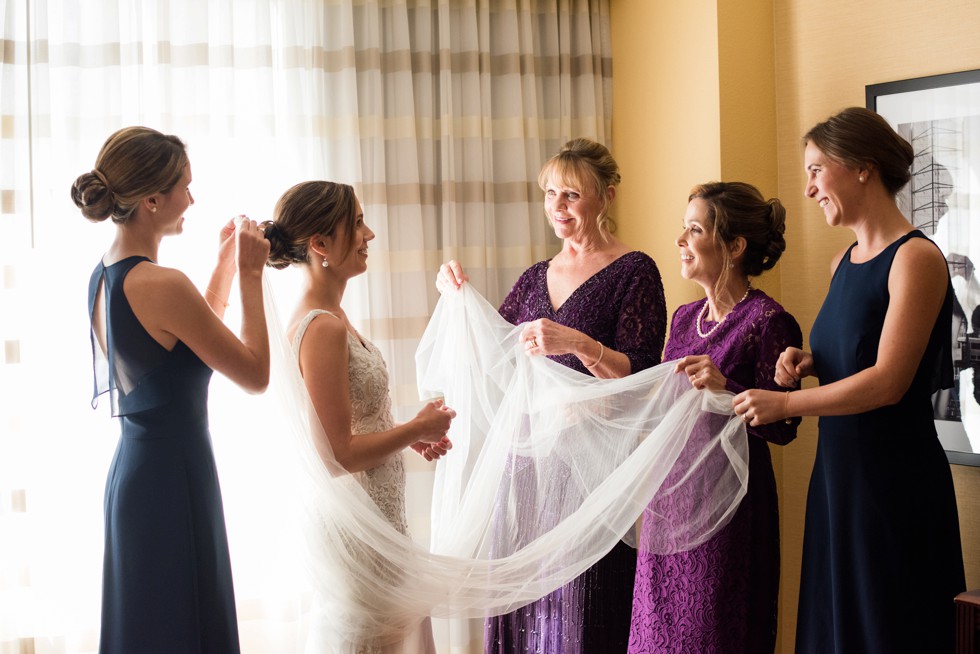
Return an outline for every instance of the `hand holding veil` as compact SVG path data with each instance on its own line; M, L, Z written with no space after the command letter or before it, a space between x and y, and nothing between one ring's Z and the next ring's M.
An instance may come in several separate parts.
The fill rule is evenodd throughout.
M746 435L743 424L732 416L730 394L697 391L668 363L619 379L597 380L540 357L528 357L518 340L519 330L508 323L466 283L458 292L442 295L416 354L420 391L442 396L458 413L449 435L455 447L438 465L432 512L433 532L430 550L393 529L357 482L331 456L273 306L267 308L273 347L273 391L284 401L298 457L312 583L341 640L358 641L368 634L379 644L397 642L425 617L476 617L507 612L536 599L575 578L624 538L630 543L636 519L658 521L657 551L665 554L702 544L728 522L745 493L748 472Z

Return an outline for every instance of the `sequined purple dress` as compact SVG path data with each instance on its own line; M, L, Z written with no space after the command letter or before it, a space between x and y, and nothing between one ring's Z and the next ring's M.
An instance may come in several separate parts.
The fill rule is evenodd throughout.
M500 308L501 316L514 324L545 318L580 331L629 357L634 372L659 364L666 328L666 309L661 278L653 259L640 252L631 252L614 261L580 285L557 310L553 309L547 287L548 261L540 262L523 273ZM629 634L631 600L636 564L635 551L620 542L609 554L578 578L547 596L511 613L486 619L485 652L495 654L613 654L626 651ZM555 361L585 373L589 373L576 356L569 354L552 357Z
M795 438L799 418L788 424L781 422L749 430L749 481L747 494L730 523L711 539L690 551L669 555L655 555L644 550L650 536L645 524L641 536L634 591L629 649L630 654L693 653L760 654L774 651L777 622L777 602L779 582L779 537L777 496L768 443L785 444ZM667 361L689 355L708 355L727 380L727 389L735 394L749 388L781 390L773 380L776 361L786 346L801 347L802 333L795 319L765 293L754 289L706 339L698 335L695 324L704 300L680 307L675 313L663 359ZM706 332L716 324L705 320L701 327Z

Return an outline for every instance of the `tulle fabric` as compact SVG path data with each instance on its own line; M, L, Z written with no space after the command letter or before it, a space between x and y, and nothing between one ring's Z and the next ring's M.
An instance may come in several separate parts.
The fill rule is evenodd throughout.
M266 281L267 312L273 348L273 391L293 418L285 427L295 446L299 497L302 501L308 565L323 617L331 623L337 642L397 648L428 616L466 618L505 613L536 599L577 577L622 539L633 542L634 524L649 504L644 520L656 520L658 537L650 541L651 552L672 553L699 545L727 524L746 491L748 450L744 425L731 414L731 393L698 392L667 363L619 380L598 380L540 357L527 357L518 339L519 329L508 323L469 285L441 297L417 352L418 385L424 397L442 396L459 414L449 434L455 446L438 464L433 499L431 548L422 547L392 527L359 484L335 460L313 410L275 308L272 289Z

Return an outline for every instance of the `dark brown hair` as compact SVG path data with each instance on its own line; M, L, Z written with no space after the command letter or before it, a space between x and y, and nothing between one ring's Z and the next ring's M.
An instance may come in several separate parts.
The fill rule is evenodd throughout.
M698 198L706 203L712 226L712 236L715 242L722 245L723 261L722 272L717 284L718 289L724 288L728 280L731 260L727 245L740 236L747 242L742 262L742 271L749 276L757 276L774 266L785 249L785 209L777 198L765 199L755 186L741 182L710 182L694 187L689 196L689 201Z
M345 228L348 238L347 256L354 248L356 217L356 197L352 186L326 181L308 181L294 185L282 195L275 206L273 220L263 223L266 238L270 241L270 252L267 265L280 270L292 264L309 264L309 244L312 237L319 235L332 237Z
M620 184L621 178L618 164L604 145L586 138L577 138L567 142L560 151L546 162L539 173L538 180L539 187L544 191L550 180L581 191L594 193L602 202L602 209L597 217L597 228L613 233L617 226L609 215L610 202L607 195L607 187Z
M98 223L110 217L119 225L128 221L141 200L156 193L168 193L179 180L188 162L185 145L178 137L161 133L151 128L135 126L121 129L112 134L101 148L93 170L80 175L71 186L71 198L87 219Z
M892 128L885 119L873 111L860 107L849 107L811 128L803 138L804 144L812 143L831 159L840 164L854 168L869 165L877 169L884 188L894 197L910 180L910 170L914 157L914 151L911 145Z

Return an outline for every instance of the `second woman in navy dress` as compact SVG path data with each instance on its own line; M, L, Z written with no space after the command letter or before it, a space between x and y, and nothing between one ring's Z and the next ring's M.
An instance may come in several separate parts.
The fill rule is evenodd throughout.
M238 629L228 548L219 487L208 430L207 389L213 368L251 392L262 392L269 379L269 346L263 309L261 276L269 246L254 222L244 218L237 231L231 221L222 231L218 264L204 299L184 274L155 264L162 237L181 233L185 210L194 202L190 192L191 169L181 140L144 127L129 127L112 134L102 148L93 170L80 175L72 187L72 198L85 217L96 223L111 217L116 226L116 238L92 274L89 290L92 344L96 367L95 398L109 390L113 415L120 417L122 431L106 484L101 654L239 652ZM240 340L221 323L236 266L240 280L243 320Z
M831 287L811 333L812 355L794 347L783 353L777 366L776 380L787 387L807 375L818 375L821 386L788 393L749 391L736 397L736 411L754 425L770 423L791 415L820 415L817 452L807 502L796 649L801 654L924 652L953 652L954 596L965 588L956 504L949 465L935 431L931 394L952 384L951 341L952 291L944 255L901 214L893 198L909 180L914 151L879 115L862 108L849 108L815 126L805 137L806 196L815 200L830 225L851 228L857 241L833 259Z

